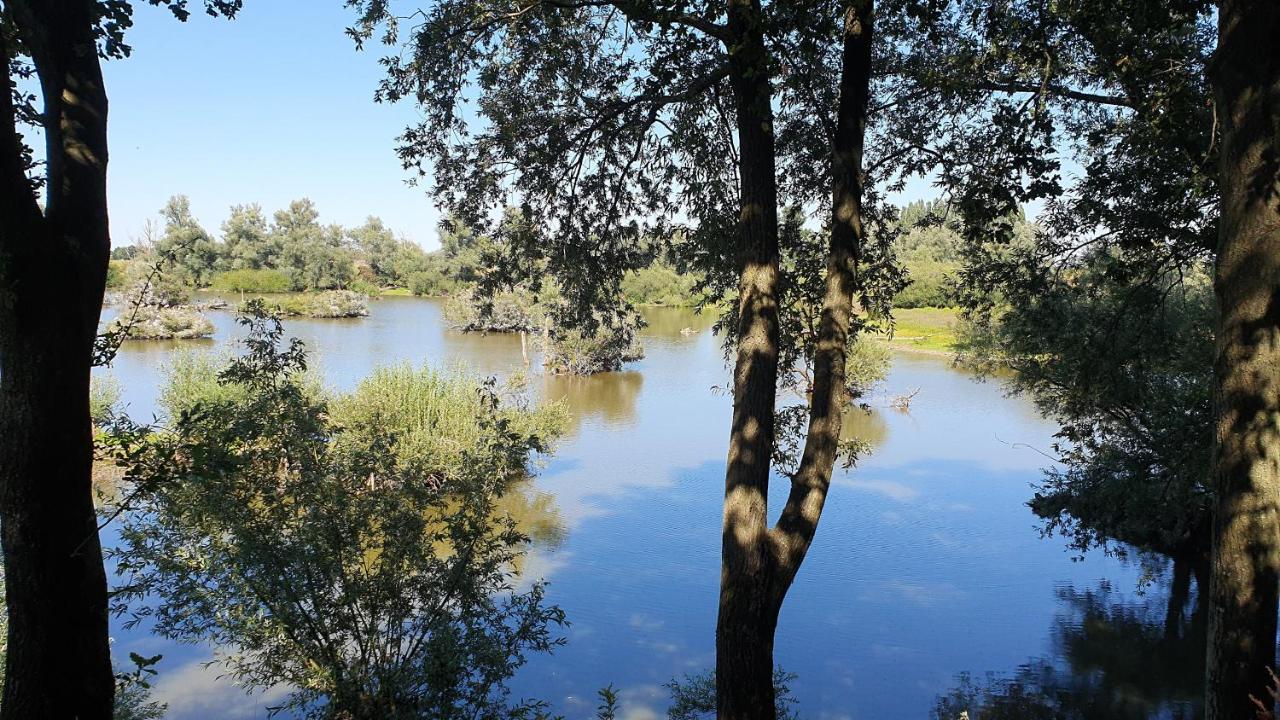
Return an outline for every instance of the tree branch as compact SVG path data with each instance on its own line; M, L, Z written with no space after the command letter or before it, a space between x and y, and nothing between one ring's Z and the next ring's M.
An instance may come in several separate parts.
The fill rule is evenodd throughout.
M5 27L9 25L6 18L0 18L0 62L3 66L5 77L4 85L0 90L0 245L9 247L25 238L22 228L40 220L42 215L32 183L28 176L23 145L17 130L18 118L13 102L14 82L10 74L11 66L14 59L9 40L5 35Z
M1050 84L1041 85L1027 82L1011 81L985 81L977 83L975 87L984 90L1017 94L1026 93L1041 95L1048 95L1096 104L1131 108L1136 109L1136 104L1128 98L1121 96L1092 93Z

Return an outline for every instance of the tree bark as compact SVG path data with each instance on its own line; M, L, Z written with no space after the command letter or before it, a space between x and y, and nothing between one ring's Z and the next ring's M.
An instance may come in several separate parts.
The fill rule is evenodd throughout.
M93 3L88 0L66 0L56 3L6 2L11 19L36 67L45 103L43 120L46 143L46 208L40 210L21 162L7 71L10 46L0 47L6 67L6 84L0 104L0 315L0 519L9 616L8 658L0 718L51 718L108 719L112 714L114 685L108 640L107 590L91 490L93 447L88 401L91 366L109 255L106 197L107 102L95 48Z
M1273 45L1280 34L1280 5L1271 0L1223 0L1219 9L1219 39L1212 75L1223 130L1219 170L1222 202L1215 282L1218 310L1215 404L1216 432L1213 470L1217 493L1209 600L1209 642L1206 678L1206 719L1235 720L1254 717L1252 698L1269 700L1267 668L1275 665L1278 587L1280 580L1280 388L1280 78L1280 56Z
M823 309L820 324L808 434L800 465L777 527L768 530L767 499L778 369L778 275L777 196L767 56L758 26L759 3L730 2L731 77L738 98L738 128L741 148L742 242L745 252L740 289L739 345L735 374L735 404L726 481L722 543L722 575L717 637L717 705L719 718L774 719L776 698L772 682L774 635L783 600L814 537L836 458L842 417L846 402L845 367L858 253L864 239L862 219L862 159L871 64L872 0L851 0L846 4L840 104L833 146L833 217Z
M775 144L769 59L765 43L759 0L728 0L730 80L735 92L740 156L740 280L738 342L734 379L734 404L726 474L722 531L722 570L716 642L717 707L720 718L773 719L772 646L777 614L770 606L771 559L767 548L767 492L773 446L779 339L779 251Z
M825 502L838 452L843 413L847 405L846 365L858 265L865 242L863 215L863 159L872 63L874 0L845 0L844 41L836 133L833 142L833 198L825 293L814 365L814 376L808 431L798 471L792 480L789 497L771 536L778 567L776 602L780 605L812 543Z

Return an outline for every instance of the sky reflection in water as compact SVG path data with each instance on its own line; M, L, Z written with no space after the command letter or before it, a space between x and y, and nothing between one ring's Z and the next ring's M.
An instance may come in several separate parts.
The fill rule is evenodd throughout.
M991 690L1019 672L1056 672L1053 685L1069 695L1134 695L1133 685L1094 687L1119 660L1098 657L1112 626L1122 647L1150 617L1165 622L1159 582L1143 598L1134 594L1141 570L1098 555L1076 562L1059 539L1041 539L1026 503L1056 429L1022 400L1006 398L998 384L977 383L940 357L897 355L884 389L870 398L872 413L851 415L847 424L875 447L852 471L838 471L817 539L784 606L777 634L776 660L800 678L792 685L804 718L925 718L965 671L982 687L989 671L1002 673ZM526 574L549 580L549 598L563 607L571 620L567 645L550 657L534 657L513 682L514 695L545 698L569 718L588 717L597 703L594 690L612 683L622 691L626 718L664 717L666 704L663 682L713 666L720 516L730 397L718 390L729 378L709 318L678 310L654 310L644 337L647 357L623 372L588 378L529 377L533 391L568 404L573 420L570 432L534 483L525 511L537 516L543 538L525 564ZM457 334L443 327L437 302L396 297L377 301L363 321L287 321L286 331L303 339L328 383L347 390L377 366L399 363L457 364L475 373L504 375L524 368L517 336ZM280 693L246 696L200 664L211 652L115 627L116 652L165 653L156 695L170 704L170 718L261 717ZM127 344L111 370L135 419L152 416L161 369L177 348L226 353L226 341L242 335L229 313L213 313L217 342ZM1172 717L1169 688L1145 687L1151 702L1089 717ZM1072 629L1091 628L1092 661L1071 654ZM1194 641L1164 647L1172 659L1195 663ZM918 389L908 414L888 408L889 397ZM786 487L774 481L770 507L782 507Z

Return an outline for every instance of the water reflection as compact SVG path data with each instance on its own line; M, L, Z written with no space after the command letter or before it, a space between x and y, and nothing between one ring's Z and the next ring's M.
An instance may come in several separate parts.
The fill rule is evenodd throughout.
M596 421L611 426L623 426L633 424L636 418L637 400L644 385L644 375L633 370L600 374L588 377L574 376L553 376L545 375L541 377L541 396L547 400L565 402L572 426L569 435L576 435L584 422Z
M933 715L936 720L954 720L967 711L969 720L1003 720L1017 718L1053 718L1059 720L1147 720L1153 718L1188 720L1201 716L1206 633L1206 620L1198 581L1194 603L1191 597L1191 568L1180 563L1162 583L1164 598L1137 602L1128 600L1105 581L1084 592L1067 585L1056 592L1064 610L1053 623L1054 656L1031 659L1008 678L989 673L984 683L962 674L959 685L939 700Z

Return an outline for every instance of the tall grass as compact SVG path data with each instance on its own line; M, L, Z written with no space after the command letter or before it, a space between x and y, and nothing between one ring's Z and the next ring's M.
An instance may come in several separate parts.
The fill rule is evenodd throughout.
M343 426L356 431L379 429L395 434L398 455L407 461L423 463L428 469L445 469L463 460L467 451L478 450L486 435L478 420L482 415L482 382L458 370L439 371L428 367L413 368L407 364L378 369L359 384L352 393L336 397L331 404L331 416ZM534 405L525 399L517 384L497 388L503 401L501 417L513 432L536 435L546 443L563 434L568 421L567 411L561 403Z

